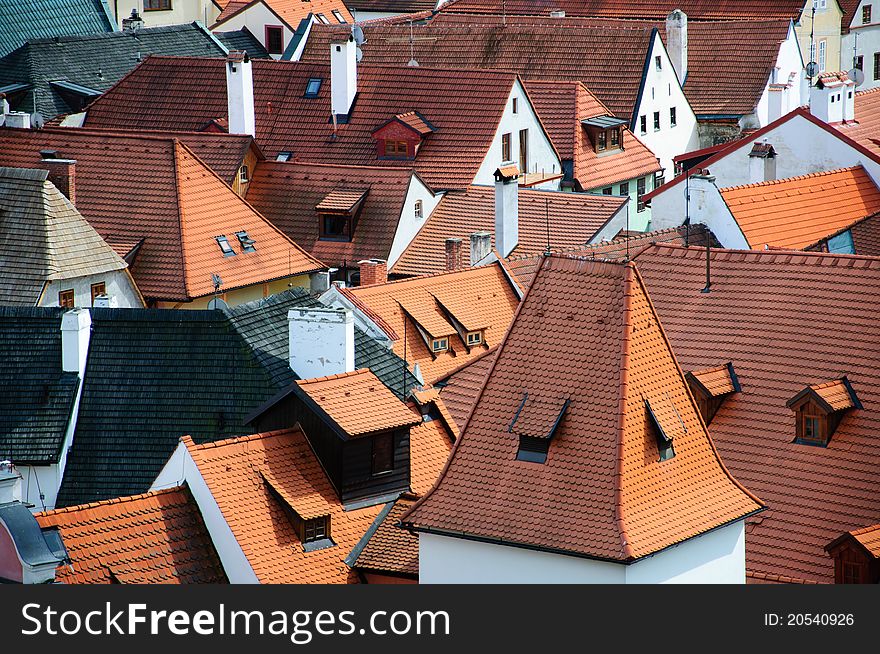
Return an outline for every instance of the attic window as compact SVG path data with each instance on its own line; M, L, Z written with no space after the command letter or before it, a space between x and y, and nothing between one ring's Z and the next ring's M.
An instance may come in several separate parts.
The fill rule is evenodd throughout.
M322 82L322 78L310 78L307 83L306 89L304 95L305 98L315 98L318 96ZM285 161L288 159L284 159ZM283 153L286 154L290 153Z
M519 98L515 97L512 100L512 113L517 115L518 111L518 99Z
M837 380L808 386L785 404L795 412L795 443L825 447L827 446L845 414L852 409L861 409L862 406L847 378L843 377Z
M414 215L415 219L419 220L423 219L423 204L422 200L416 200L414 207Z
M657 71L661 71L662 69L662 61L661 56L655 56L655 67Z
M675 456L673 441L676 436L680 436L687 433L687 429L674 403L668 393L664 395L656 397L652 400L648 398L644 399L649 427L654 433L657 445L660 462L667 461Z
M729 362L720 366L687 373L686 379L705 423L709 425L719 409L730 395L741 391L739 381L732 364Z
M292 152L287 151L279 152L276 158L276 161L285 162L289 161L292 157ZM319 82L320 86L320 80L316 80Z
M301 512L297 510L290 498L270 475L261 471L259 473L269 494L282 509L287 517L297 537L302 544L303 551L310 552L335 546L336 544L331 537L331 518L330 514L303 516Z
M408 155L407 142L400 140L385 140L384 153L386 157L401 158L406 158Z
M241 246L242 251L247 252L251 252L255 251L255 241L250 237L246 231L242 231L238 232L235 232Z
M392 472L394 468L394 442L392 433L386 433L375 436L372 441L371 466L371 472L373 476L383 475Z
M303 543L309 543L324 539L329 536L329 516L326 515L316 518L304 521L303 534Z
M333 15L339 23L343 24L347 22L346 21L339 10L334 9L332 12Z
M319 13L315 15L317 16L316 17L321 23L326 24L330 24L330 22L327 18L323 13Z
M432 350L435 352L439 352L448 350L448 338L440 338L432 340Z
M242 165L239 170L239 182L244 184L249 182L249 169L247 165Z
M222 252L225 257L235 256L235 252L229 242L226 236L223 235L215 237L215 238Z
M467 345L470 346L478 345L482 343L482 332L478 331L473 332L469 332L467 335Z
M538 463L545 463L549 450L550 439L546 439L520 435L519 445L516 460Z
M549 445L556 433L565 415L570 404L570 400L557 397L553 398L530 397L526 391L507 430L519 436L519 445L516 456L517 460L535 463L545 463L549 452Z

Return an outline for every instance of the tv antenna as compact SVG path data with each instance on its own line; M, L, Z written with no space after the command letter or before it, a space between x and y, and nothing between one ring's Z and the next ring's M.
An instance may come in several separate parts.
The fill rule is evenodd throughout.
M211 273L211 279L214 289L214 297L208 302L207 309L217 309L224 308L228 306L226 302L218 297L223 281L219 275L215 273Z
M865 77L863 70L857 66L858 60L857 54L858 32L854 33L853 56L853 68L847 72L849 78L855 83L856 87L860 86L864 83Z
M414 35L413 19L409 19L409 33L408 37L383 37L383 40L389 43L399 43L408 42L410 47L410 59L407 64L409 67L417 67L420 65L414 55L415 42L420 41L436 41L437 37L430 36L428 37L418 37Z

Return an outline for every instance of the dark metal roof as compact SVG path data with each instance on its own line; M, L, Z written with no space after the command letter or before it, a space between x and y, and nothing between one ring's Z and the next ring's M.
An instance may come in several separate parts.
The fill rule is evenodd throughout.
M627 124L627 121L611 116L601 116L582 120L581 119L581 124L587 127L603 129L619 126Z
M46 541L38 522L28 508L20 502L0 504L0 522L4 523L13 540L17 552L24 563L33 566L59 563L65 559L60 553L56 554Z
M116 29L116 24L111 15L105 0L66 0L62 9L56 0L0 0L0 57L3 57L29 40L78 34L108 33Z

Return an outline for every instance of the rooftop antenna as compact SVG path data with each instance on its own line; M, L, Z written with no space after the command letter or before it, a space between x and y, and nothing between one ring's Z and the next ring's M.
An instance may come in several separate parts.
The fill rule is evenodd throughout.
M815 2L812 7L811 18L810 47L810 60L806 67L806 72L809 79L809 86L812 87L812 78L817 75L819 71L818 65L814 59L817 53L814 38L814 28L816 8Z
M407 65L411 67L418 67L419 65L414 56L413 24L413 20L411 18L409 21L409 41L411 57Z
M689 185L690 174L686 171L686 216L684 221L684 225L686 229L685 234L685 247L689 247L689 228L690 224L689 207L690 198Z
M847 73L850 79L852 79L857 87L864 83L865 77L863 70L857 66L858 61L857 50L858 36L859 36L858 32L854 32L853 59L853 68Z
M711 240L707 234L706 245L706 283L705 287L700 292L706 294L710 293L711 281L710 258L710 250Z
M221 277L215 273L211 273L211 278L214 290L213 294L214 294L213 300L209 303L208 308L211 309L215 309L220 308L219 292L223 282Z
M502 25L506 27L506 4L505 0L502 0Z
M549 199L545 199L545 210L546 232L546 238L547 236L545 255L549 256L551 254L550 235L549 203Z

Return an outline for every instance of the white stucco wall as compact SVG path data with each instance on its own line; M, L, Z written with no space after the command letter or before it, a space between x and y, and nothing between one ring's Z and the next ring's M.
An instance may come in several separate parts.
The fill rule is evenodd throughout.
M668 179L672 176L674 169L672 160L674 156L699 148L699 140L696 117L682 89L665 47L657 33L650 48L648 69L640 98L636 102L635 119L630 126L632 132L658 157ZM660 112L660 129L655 131L653 124L653 112ZM671 107L676 107L676 127L671 127L670 112ZM640 116L646 116L646 132L641 132ZM655 57L661 56L661 70L656 70Z
M194 461L183 443L179 443L176 449L151 486L151 491L178 486L186 482L198 506L205 524L230 583L259 583L258 579L223 515Z
M519 164L519 132L523 129L528 129L528 160L529 172L541 171L561 173L562 168L561 163L528 98L522 85L517 79L513 86L491 145L472 183L482 185L494 185L494 171L502 164L502 135L508 132L511 136L511 160ZM547 190L559 190L561 179L538 187ZM513 98L517 98L517 114L513 113Z
M283 52L287 47L294 33L291 29L287 26L272 12L262 3L257 3L246 10L242 11L221 23L211 26L212 31L230 31L239 30L246 27L262 44L268 51L268 44L266 40L266 26L279 26L283 28L283 44L282 53L272 54L273 58L280 59ZM295 30L298 26L292 26Z
M352 302L338 290L336 286L332 285L329 289L321 295L318 299L324 306L332 308L351 310L355 326L367 333L372 339L384 345L390 349L392 345L391 339L373 320L361 311L359 307Z
M874 53L880 52L880 4L874 0L862 0L859 4L850 26L850 31L842 36L842 41L840 69L847 71L853 68L854 56L863 56L864 83L858 87L858 90L866 90L880 86L880 80L875 79L874 60ZM871 23L862 23L864 5L871 5ZM880 76L880 71L876 71L876 75Z
M649 205L638 211L638 179L645 179L645 194L650 193L655 187L655 176L652 174L639 178L634 178L628 181L629 213L628 211L629 222L628 229L635 231L646 231L651 222L651 209ZM612 195L624 195L621 183L616 183L611 185L612 191ZM598 187L587 192L601 194L604 187Z
M628 566L621 564L424 533L419 533L419 580L421 584L442 583L547 583L558 584L587 583L745 583L745 545L743 520L732 524L689 540Z
M833 170L856 165L863 165L876 184L880 179L880 164L840 139L833 128L828 131L800 115L796 114L761 137L760 141L770 143L776 152L776 179L782 179L817 172ZM716 184L719 189L751 183L749 168L749 155L755 140L745 140L738 147L716 162L709 164L710 173L716 177ZM682 180L652 198L652 229L662 229L681 225L685 217L686 180Z
M114 3L113 1L108 3L112 11L116 11L117 25L121 28L122 20L129 17L133 8L137 8L144 22L144 27L151 27L189 23L199 21L206 25L211 25L216 19L220 12L217 6L210 0L171 0L171 10L156 10L144 11L144 0L132 0L124 1L120 0Z
M635 229L632 225L631 204L627 203L622 206L606 224L594 236L588 243L597 243L613 239L621 230L628 229ZM629 216L630 221L626 220Z
M22 477L21 487L22 501L31 505L30 510L34 513L55 509L58 491L62 480L62 466L58 464L43 466L35 466L16 464L16 468Z
M74 290L74 300L77 307L92 307L91 288L92 284L104 282L107 295L116 298L117 308L143 308L143 302L126 270L119 270L93 275L63 280L50 281L45 287L38 306L47 307L59 306L58 297L59 291Z
M793 25L790 25L787 39L781 43L775 66L775 71L768 79L761 97L758 103L754 118L756 123L753 127L763 127L779 117L786 114L807 102L806 88L804 82L805 78L804 63ZM769 83L788 84L792 79L790 88L783 92L782 108L780 116L770 117L768 113L769 105Z
M403 206L399 222L387 261L390 269L419 231L424 225L439 202L442 198L442 193L435 194L427 187L421 181L414 173L410 179L407 193ZM417 219L415 215L415 206L417 201L422 201L422 219Z

